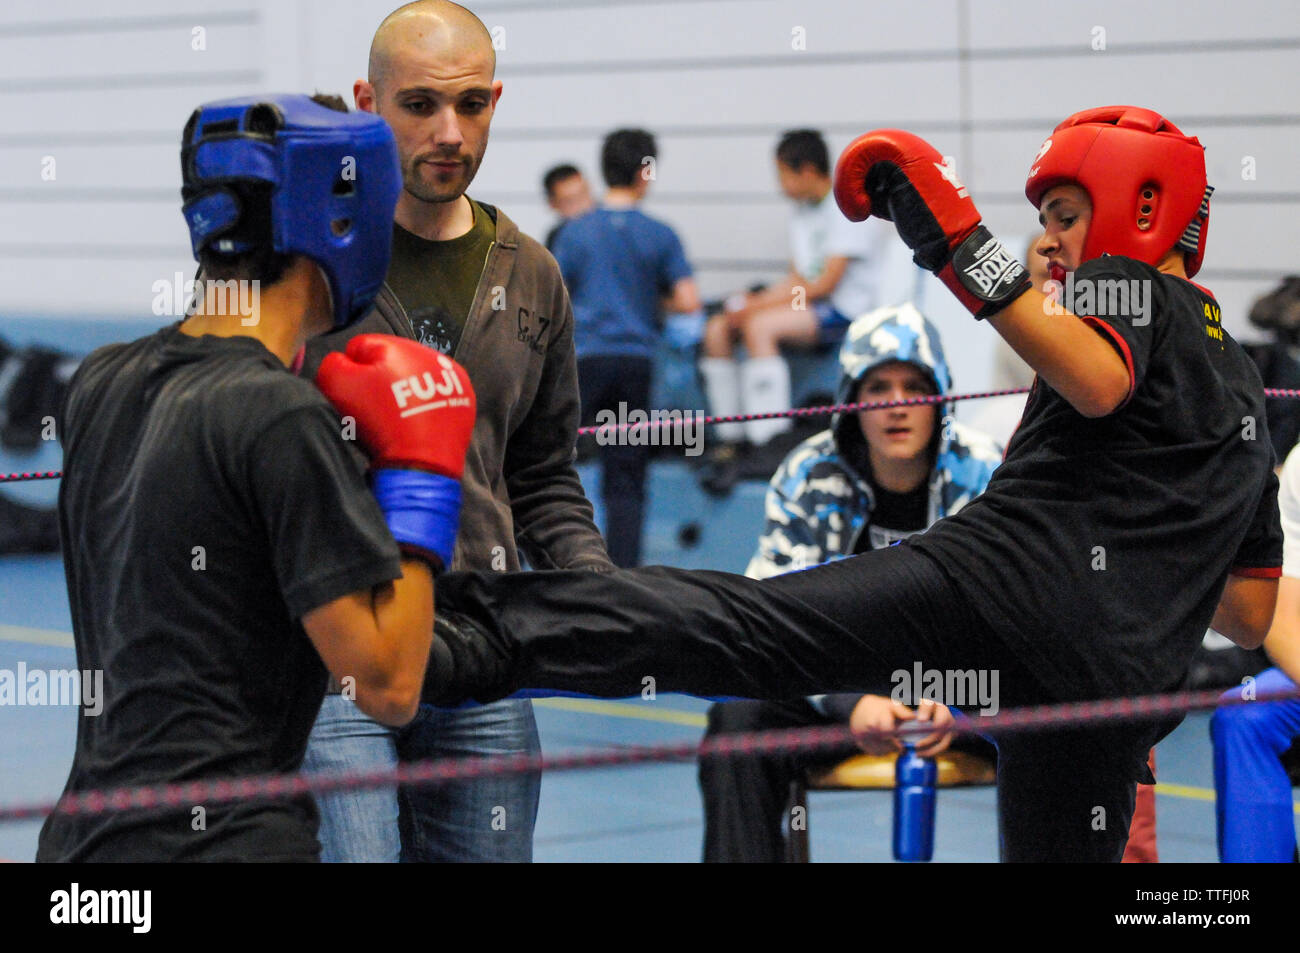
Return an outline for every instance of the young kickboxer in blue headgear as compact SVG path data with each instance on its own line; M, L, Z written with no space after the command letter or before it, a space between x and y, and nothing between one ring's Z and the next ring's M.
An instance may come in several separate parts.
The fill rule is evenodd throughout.
M348 324L363 314L384 279L400 175L393 137L384 121L368 114L340 114L301 96L259 96L207 104L190 117L182 142L184 212L206 281L239 285L240 310L205 290L186 319L136 341L101 348L85 360L72 381L57 424L65 452L59 505L63 547L79 668L103 673L102 711L82 716L66 792L298 771L329 672L353 689L357 706L379 721L399 726L414 717L431 639L433 576L450 562L459 508L460 477L476 411L473 392L460 365L417 344L382 335L361 335L321 365L316 387L286 369L308 338ZM40 835L38 860L317 860L316 808L309 799L202 803L172 814L51 815ZM352 433L371 456L368 477Z

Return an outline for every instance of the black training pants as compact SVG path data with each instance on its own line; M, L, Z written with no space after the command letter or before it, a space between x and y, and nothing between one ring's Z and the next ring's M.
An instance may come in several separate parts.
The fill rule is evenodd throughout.
M780 700L827 692L858 691L889 695L897 673L912 672L917 663L929 671L998 670L1000 708L1055 701L973 611L962 593L933 559L905 544L762 581L725 573L652 567L607 573L568 571L513 574L453 573L440 577L437 586L438 611L452 610L492 633L513 658L509 680L493 693L502 696L524 688L566 690L604 697L626 697L654 691ZM1135 783L1150 747L1173 727L1167 722L1101 729L1010 733L999 738L999 799L1004 861L1120 861L1134 807Z
M699 782L704 812L703 860L707 862L779 863L785 859L792 782L810 767L832 765L857 751L851 742L839 750L738 755L702 758L699 764ZM740 700L712 705L709 711L706 738L738 733L809 727L821 727L841 723L816 711L807 700L774 702Z

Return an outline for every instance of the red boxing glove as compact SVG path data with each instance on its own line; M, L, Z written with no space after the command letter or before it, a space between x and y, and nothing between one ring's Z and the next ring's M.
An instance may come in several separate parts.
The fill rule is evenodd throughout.
M317 386L340 412L356 419L360 438L371 455L374 469L393 468L426 470L460 480L475 421L476 398L466 370L453 360L413 340L382 334L366 334L351 338L344 354L331 353L322 361L316 379Z
M1031 286L1025 268L981 224L980 215L950 163L925 140L902 130L882 129L865 133L848 146L839 158L835 172L834 195L841 210L851 221L860 221L872 215L894 222L902 240L913 250L915 263L937 275L978 319L997 313Z

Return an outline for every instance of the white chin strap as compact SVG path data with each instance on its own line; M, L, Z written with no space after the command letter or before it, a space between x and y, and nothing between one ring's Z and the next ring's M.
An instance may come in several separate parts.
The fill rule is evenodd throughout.
M331 327L335 326L336 321L334 304L332 286L328 276L320 265L316 264L317 269L325 286L329 303L328 312L330 316L330 321Z

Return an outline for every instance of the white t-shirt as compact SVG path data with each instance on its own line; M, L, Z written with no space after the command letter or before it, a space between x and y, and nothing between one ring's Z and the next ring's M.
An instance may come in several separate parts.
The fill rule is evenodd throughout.
M1281 526L1284 534L1283 557L1283 576L1300 578L1300 445L1296 445L1288 455L1281 473L1278 498Z
M850 222L838 208L831 192L821 202L814 204L799 203L791 219L789 232L792 262L797 273L810 280L820 277L828 258L841 256L849 259L843 276L829 296L830 305L851 320L878 308L898 303L911 297L916 268L907 260L907 274L899 274L898 256L893 254L895 244L908 251L897 237L893 224L874 217L858 223Z

